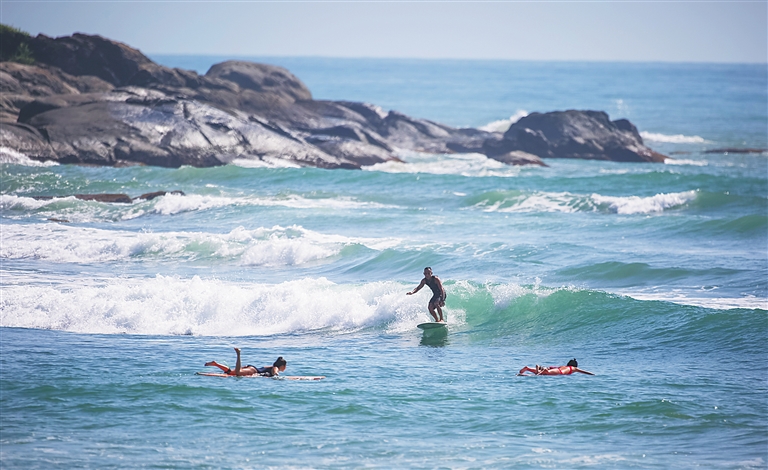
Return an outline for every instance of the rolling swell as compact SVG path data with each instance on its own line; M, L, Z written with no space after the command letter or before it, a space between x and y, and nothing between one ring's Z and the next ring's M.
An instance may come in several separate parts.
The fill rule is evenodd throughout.
M538 286L498 285L477 285L469 283L458 283L450 289L457 295L450 295L446 305L452 310L458 307L463 313L463 320L473 341L496 343L500 340L520 345L599 343L647 348L671 348L691 350L707 355L716 350L726 350L736 353L758 352L768 337L768 314L763 309L742 309L720 310L694 306L676 305L668 302L641 300L594 290L567 288L546 288Z
M661 283L686 279L694 279L698 282L713 282L723 277L737 275L741 271L733 269L719 268L698 269L669 267L658 268L642 262L626 263L613 261L561 269L557 273L562 276L576 280L597 280L606 285L636 286L657 285Z

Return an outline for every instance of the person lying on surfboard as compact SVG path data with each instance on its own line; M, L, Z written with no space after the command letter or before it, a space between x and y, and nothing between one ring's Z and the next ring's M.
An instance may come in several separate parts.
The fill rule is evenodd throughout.
M531 372L535 375L571 375L572 373L577 372L589 375L594 375L593 373L579 369L575 358L568 362L566 366L554 366L544 367L537 365L533 368L527 366L519 371L518 375L522 376L527 372Z
M236 366L234 370L233 370L226 366L213 361L205 363L205 366L214 366L220 368L226 375L245 376L259 375L267 377L275 377L279 375L279 372L285 371L287 363L282 356L278 357L272 366L262 367L258 367L251 365L246 365L245 367L241 367L241 357L239 348L234 348L237 355Z
M439 278L433 275L431 267L425 267L423 272L425 277L422 280L418 287L412 291L407 293L408 296L416 293L425 285L429 286L433 293L433 295L429 302L428 307L429 312L436 322L444 322L443 314L441 307L445 306L445 300L447 295ZM439 321L438 316L435 312L439 313Z

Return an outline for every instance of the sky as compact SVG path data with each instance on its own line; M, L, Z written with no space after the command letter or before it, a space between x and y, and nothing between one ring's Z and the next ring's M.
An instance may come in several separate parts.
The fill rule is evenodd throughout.
M81 33L96 34L128 44L148 55L181 54L232 56L297 56L482 59L579 61L628 61L768 63L768 0L750 1L616 1L528 1L339 0L335 1L249 0L216 1L160 0L0 0L0 21L35 35L41 33L54 37Z

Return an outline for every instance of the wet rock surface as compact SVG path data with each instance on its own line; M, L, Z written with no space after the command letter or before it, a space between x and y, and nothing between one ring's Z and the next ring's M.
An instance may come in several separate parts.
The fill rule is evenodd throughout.
M397 149L437 153L477 152L511 165L545 165L541 158L584 158L623 161L662 161L665 157L645 147L636 128L626 120L610 121L606 113L594 111L569 111L541 114L536 112L520 120L504 134L467 128L459 129L393 111L385 112L368 103L313 100L310 90L285 68L242 61L228 61L212 66L206 74L158 65L134 48L99 36L77 34L54 39L41 34L26 41L35 59L34 65L0 61L0 136L5 146L35 159L68 163L119 166L139 164L173 167L185 165L204 167L226 164L238 159L288 162L300 166L353 169L397 159Z

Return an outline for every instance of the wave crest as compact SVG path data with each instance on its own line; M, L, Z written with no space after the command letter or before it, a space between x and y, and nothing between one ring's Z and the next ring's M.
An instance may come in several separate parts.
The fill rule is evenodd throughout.
M515 114L506 119L496 120L478 128L480 130L488 132L499 132L503 133L507 131L512 125L521 119L529 114L526 110L517 110Z
M684 144L711 143L700 136L686 136L681 134L669 135L658 133L653 133L645 131L640 132L641 137L645 140L664 143Z
M0 259L35 259L61 263L83 263L106 262L135 259L236 262L243 265L273 267L284 266L294 266L323 261L338 255L345 246L361 245L375 251L396 245L400 241L393 239L350 238L338 235L327 235L305 229L301 226L262 228L250 230L240 227L223 234L197 232L133 232L113 231L56 224L9 224L3 227L4 242L0 250Z
M367 171L378 171L386 173L418 173L440 175L458 175L468 177L514 177L520 174L520 167L511 166L477 153L463 154L438 155L407 151L401 151L398 155L403 162L390 161L362 168Z
M404 294L412 286L393 281L358 284L337 284L325 278L305 278L276 284L228 282L216 279L190 278L157 275L153 278L128 280L119 278L101 280L85 279L78 285L16 280L5 285L0 303L0 326L62 330L80 333L166 335L234 336L319 333L324 334L344 334L370 328L382 329L392 333L418 333L414 326L427 319L427 293L410 296ZM740 311L732 315L722 314L722 310L701 311L701 315L689 315L671 303L686 303L684 298L665 299L659 292L653 298L653 309L644 301L620 295L571 287L545 287L538 285L496 284L446 280L447 304L444 310L450 330L468 332L474 340L492 340L499 337L517 336L522 342L536 335L535 341L588 341L598 335L626 337L628 321L639 326L636 334L653 338L658 335L675 336L701 344L704 333L698 323L707 315L720 323L710 325L716 334L727 327L733 331L733 341L745 341L745 329L755 321L764 319L765 310ZM669 315L679 315L676 331L668 329ZM765 299L749 299L752 304L765 305Z
M489 212L560 212L564 213L583 212L600 212L622 214L641 214L656 213L682 206L697 198L698 192L694 190L679 193L659 194L650 197L630 196L604 196L596 193L588 196L564 192L528 192L515 190L513 191L497 191L485 193L469 200L473 207Z
M0 146L0 164L13 164L18 165L39 167L52 166L57 166L58 162L49 161L41 162L30 159L27 155L6 147Z

